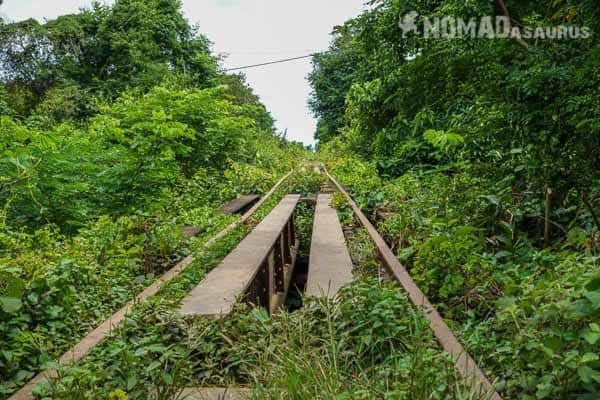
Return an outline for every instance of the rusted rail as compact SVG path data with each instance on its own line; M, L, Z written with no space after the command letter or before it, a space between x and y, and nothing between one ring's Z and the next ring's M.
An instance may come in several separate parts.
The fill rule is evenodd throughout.
M164 274L133 299L87 335L76 345L59 358L58 364L64 366L82 359L96 346L104 341L125 319L134 306L157 294L162 286L180 275L194 260L194 256L188 256ZM275 192L289 177L295 171L291 171L276 183L269 192L237 221L229 225L205 243L201 249L208 248L231 232L240 225L247 223L252 216ZM12 395L8 400L29 400L33 390L37 385L46 380L56 378L58 373L54 370L50 369L39 373L24 386Z
M376 247L382 262L388 269L408 294L413 304L423 310L426 317L430 322L432 330L445 351L453 356L456 369L463 377L468 386L482 396L482 400L503 400L497 392L494 386L489 380L473 359L466 351L435 308L416 284L409 274L406 268L402 265L373 225L345 190L326 169L324 169L328 178L346 198L360 222L368 232Z

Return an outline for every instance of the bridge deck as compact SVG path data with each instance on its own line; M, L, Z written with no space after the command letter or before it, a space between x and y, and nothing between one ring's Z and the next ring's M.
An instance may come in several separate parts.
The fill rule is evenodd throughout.
M320 194L317 199L310 256L308 279L305 294L309 296L320 297L325 296L334 297L340 288L352 280L352 271L353 265L346 245L345 240L336 210L330 206L332 194Z
M187 316L208 316L217 317L229 314L240 296L246 293L260 271L265 269L265 264L273 265L273 251L287 225L291 223L292 216L300 197L299 195L288 195L275 208L238 246L235 250L226 257L219 266L209 273L206 277L190 294L183 302L181 313Z

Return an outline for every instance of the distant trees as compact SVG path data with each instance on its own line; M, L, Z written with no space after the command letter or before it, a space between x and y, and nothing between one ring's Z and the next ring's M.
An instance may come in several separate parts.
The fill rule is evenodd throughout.
M40 104L50 89L73 85L86 92L111 99L116 98L124 89L134 87L140 90L147 90L163 80L168 74L183 74L194 86L203 86L216 76L216 60L209 52L209 41L185 20L180 11L181 3L177 0L119 0L112 7L95 2L91 8L76 14L63 16L43 24L33 20L0 25L0 77L20 115L27 116Z
M313 90L310 100L310 105L314 113L319 118L315 139L326 142L336 136L341 128L343 128L347 121L345 117L346 96L355 81L360 81L359 69L364 68L360 54L353 44L354 23L350 22L344 26L335 28L333 42L329 52L321 53L314 56L313 61L314 68L309 77Z

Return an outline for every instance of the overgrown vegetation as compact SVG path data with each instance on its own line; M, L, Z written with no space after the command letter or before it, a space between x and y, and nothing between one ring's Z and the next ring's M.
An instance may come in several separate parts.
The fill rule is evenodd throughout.
M370 239L359 234L362 248L371 250L357 276L356 282L345 289L337 301L322 299L305 299L304 307L293 313L281 313L271 316L263 309L240 305L231 316L219 320L203 319L187 321L177 314L180 301L208 270L216 265L240 239L244 232L235 232L207 251L198 253L198 258L182 276L164 288L160 295L135 310L118 332L79 365L62 370L60 379L37 390L40 397L98 399L113 396L134 399L175 399L181 387L200 386L252 387L252 398L328 399L333 397L340 398L473 399L456 378L451 360L440 352L424 317L412 307L404 294L394 285L383 283L378 279ZM261 211L266 214L287 192L300 192L307 187L319 188L324 178L313 174L296 174ZM308 240L303 230L299 229L302 240Z
M314 90L312 106L320 121L318 135L321 157L370 215L417 282L460 334L468 350L488 369L505 399L594 399L600 395L600 346L598 302L599 209L598 110L598 8L588 1L495 2L372 0L371 9L334 30L331 50L315 57L311 79ZM398 25L399 17L414 10L420 13L416 23L422 27L424 18L436 16L471 17L503 15L505 5L518 25L543 26L570 24L589 27L594 33L590 39L530 41L528 47L509 39L428 39L412 34L404 36Z
M185 321L176 312L181 301L289 191L312 196L323 184L325 176L311 172L295 173L251 219L208 248L205 241L237 218L219 213L219 206L241 194L263 194L285 173L310 157L303 147L276 132L273 119L241 76L223 73L206 37L182 17L180 0L119 0L47 21L0 22L0 398L7 398L43 368L56 368L60 377L34 389L36 398L85 399L174 399L185 386L247 386L257 399L474 399L455 374L451 360L439 349L423 316L380 271L369 235L358 227L342 195L332 200L346 229L357 280L343 290L337 301L305 299L301 310L271 316L242 304L229 319ZM600 10L593 0L512 1L370 0L364 13L334 29L331 49L314 57L312 108L318 118L318 156L352 194L476 360L508 400L591 400L600 397L600 97ZM427 17L446 16L469 18L511 14L513 24L540 27L567 24L589 27L593 35L580 40L430 39L400 31L399 17L416 10L419 28ZM58 368L55 359L187 254L196 260L146 302L137 305L119 328L79 364ZM302 205L296 222L300 236L310 235L312 210ZM193 239L182 234L184 226L202 233Z
M0 244L0 398L6 397L182 258L235 218L220 214L219 206L241 194L264 193L305 154L302 145L287 142L275 131L272 117L240 76L221 74L216 57L211 54L208 40L182 17L179 0L120 0L110 6L97 4L76 14L41 23L33 20L14 23L0 22ZM183 226L201 227L203 233L196 240L182 236Z

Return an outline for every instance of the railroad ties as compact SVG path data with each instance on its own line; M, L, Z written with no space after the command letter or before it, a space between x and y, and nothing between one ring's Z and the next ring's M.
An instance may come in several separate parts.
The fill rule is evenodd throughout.
M222 261L220 265L210 272L202 282L184 300L180 312L185 316L198 316L219 317L227 315L231 312L237 300L242 297L250 303L266 307L270 312L274 312L283 305L290 284L299 243L294 230L294 211L300 199L300 195L287 195L263 221Z
M352 271L353 265L345 241L344 236L336 210L330 206L332 194L320 194L317 199L309 261L309 271L305 294L314 297L325 297L334 298L338 291L352 280Z

